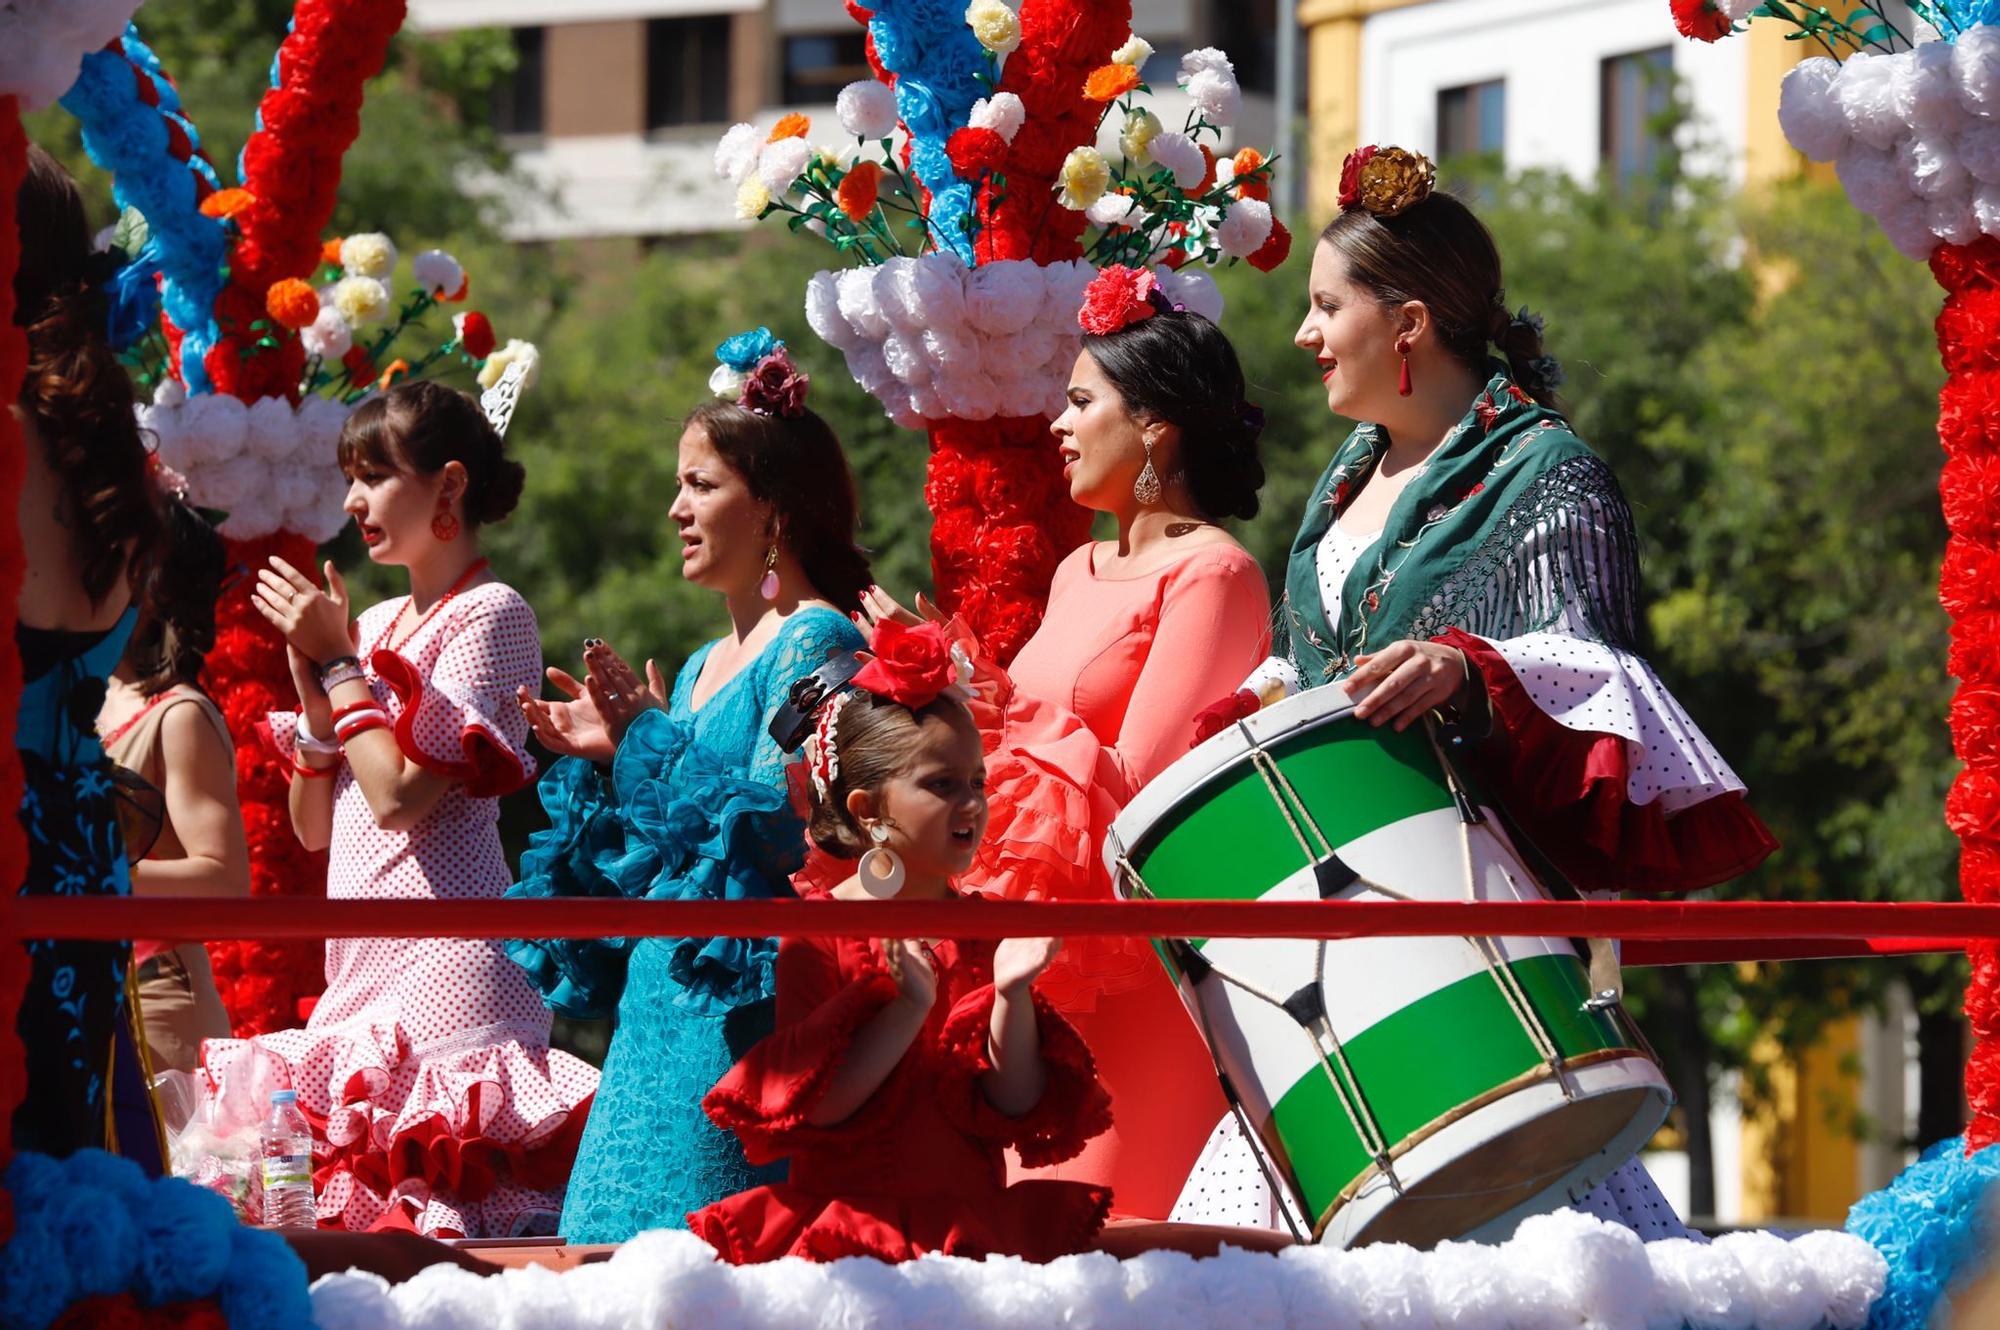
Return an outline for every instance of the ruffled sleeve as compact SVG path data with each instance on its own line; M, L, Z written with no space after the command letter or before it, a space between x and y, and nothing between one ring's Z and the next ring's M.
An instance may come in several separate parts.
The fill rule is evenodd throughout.
M472 797L497 797L521 788L532 778L536 764L527 749L528 724L515 700L519 689L539 686L542 663L538 626L529 604L510 588L493 583L465 596L466 608L448 626L448 634L427 677L407 656L389 649L377 650L369 662L375 674L396 694L400 707L393 730L405 756L426 770L461 782Z
M980 1077L993 1069L989 1053L990 1026L995 998L995 987L986 983L957 1000L943 1027L938 1044L943 1068L937 1090L943 1110L965 1131L974 1137L1017 1148L1024 1167L1033 1168L1059 1163L1080 1153L1088 1141L1111 1127L1110 1099L1096 1075L1094 1060L1080 1036L1041 993L1034 994L1040 1047L1046 1078L1044 1092L1033 1108L1018 1117L999 1112L987 1099Z
M290 763L297 759L298 750L297 733L300 722L300 713L296 711L269 712L263 721L255 726L255 731L284 762Z
M1188 750L1199 710L1232 691L1267 651L1270 629L1268 592L1254 559L1234 548L1187 557L1162 579L1157 621L1133 682L1120 731L1108 741L1066 707L1020 688L966 636L975 669L976 698L970 705L985 747L990 814L987 834L961 887L1010 899L1109 899L1112 885L1098 858L1104 834L1136 791ZM1126 991L1153 979L1158 962L1143 939L1073 939L1037 984L1065 1010L1091 1004L1098 993ZM1040 632L1061 631L1054 598L1063 597L1061 618L1088 618L1091 589L1067 564L1052 595L1051 619Z
M804 862L804 827L790 805L782 783L768 784L698 739L688 719L652 710L633 723L620 745L611 770L617 801L633 847L646 847L654 857L658 872L636 895L659 900L717 900L765 898L790 891L788 879ZM715 1014L771 996L777 947L775 940L715 937L673 939L669 969L678 984L673 999L681 1007Z
M750 1164L763 1164L816 1147L835 1145L893 1112L901 1068L856 1113L837 1125L815 1126L806 1118L823 1097L857 1032L898 993L894 981L871 953L852 978L842 976L840 942L802 937L784 942L777 962L779 1005L776 1030L751 1049L703 1099L703 1109L714 1123L738 1135Z
M574 757L559 760L539 782L538 795L552 825L534 834L520 861L520 878L505 894L512 899L640 897L659 874L660 858L647 842L629 839L610 790L608 777L591 763ZM512 940L505 944L507 954L528 973L550 1007L573 1017L590 1018L609 1015L620 999L633 938Z

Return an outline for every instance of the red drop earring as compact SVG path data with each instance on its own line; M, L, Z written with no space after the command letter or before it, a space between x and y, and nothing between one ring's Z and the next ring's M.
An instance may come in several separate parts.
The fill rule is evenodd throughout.
M451 511L448 503L441 500L438 511L431 524L431 529L435 538L442 542L454 541L461 533L461 522Z
M1413 389L1409 359L1409 343L1400 339L1395 346L1401 358L1398 388L1399 396L1411 397Z

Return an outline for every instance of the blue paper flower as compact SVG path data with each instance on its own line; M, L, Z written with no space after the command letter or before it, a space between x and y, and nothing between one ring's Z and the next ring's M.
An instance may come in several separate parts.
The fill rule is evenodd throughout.
M1888 1286L1869 1314L1868 1330L1922 1330L1930 1325L1933 1312L1959 1276L1982 1266L1992 1237L1991 1187L2000 1174L2000 1150L1990 1148L1966 1157L1962 1137L1932 1147L1885 1189L1862 1198L1849 1212L1846 1229L1872 1243L1889 1263Z
M716 347L716 358L725 366L740 373L748 373L767 355L783 345L766 327L760 327L731 336Z
M973 103L990 91L983 78L991 68L989 57L964 19L964 8L954 0L879 0L869 25L879 59L896 77L895 89L899 114L911 135L911 172L930 193L930 239L938 248L955 252L967 263L974 262L973 237L966 224L973 214L974 188L955 174L945 147L950 134L967 124Z

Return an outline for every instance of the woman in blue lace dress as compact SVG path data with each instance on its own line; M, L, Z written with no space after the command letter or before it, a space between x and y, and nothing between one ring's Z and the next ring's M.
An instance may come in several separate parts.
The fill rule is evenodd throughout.
M767 333L724 343L725 367L711 383L729 400L702 403L690 416L679 444L679 491L669 511L682 541L683 577L723 596L731 631L691 655L670 690L650 661L643 681L604 643L586 644L586 680L548 671L568 701L521 700L540 741L564 757L539 784L552 827L533 837L511 897L593 896L659 899L741 899L785 894L804 857L803 824L788 799L785 754L767 732L794 681L863 641L849 618L869 582L868 562L856 547L853 482L833 431L804 405L805 378ZM773 1027L774 939L646 938L515 942L509 948L555 1010L572 1016L615 1015L616 1024L566 1197L560 1232L571 1242L620 1242L647 1228L683 1227L686 1213L781 1176L783 1167L752 1168L735 1137L708 1121L699 1104L710 1087Z
M22 259L14 281L15 324L27 334L28 362L15 412L27 445L18 516L26 559L15 633L24 675L15 740L23 767L24 789L19 814L29 858L21 894L99 896L130 894L126 840L119 823L121 809L134 807L111 778L93 721L137 618L132 595L161 532L161 506L134 417L130 379L105 340L105 317L83 201L73 181L45 151L30 148L28 171L16 195ZM124 1016L130 943L34 940L25 943L32 969L16 1022L26 1050L27 1094L12 1119L16 1147L56 1155L120 1144L157 1171L157 1145L129 1035L113 1051ZM106 1105L114 1080L134 1111L117 1115L119 1132L108 1131Z

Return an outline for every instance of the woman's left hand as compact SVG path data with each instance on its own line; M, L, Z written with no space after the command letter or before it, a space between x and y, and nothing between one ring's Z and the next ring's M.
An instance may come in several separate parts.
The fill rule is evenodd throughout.
M1464 706L1469 700L1469 670L1463 653L1458 649L1427 641L1403 640L1357 659L1357 667L1341 684L1355 704L1355 716L1379 727L1390 723L1398 733L1432 709L1448 705Z
M590 697L603 719L614 745L621 742L629 726L646 710L667 708L667 688L655 663L649 659L646 664L648 679L644 683L617 652L607 644L599 643L586 649L585 660L588 672L585 683Z
M253 605L301 655L317 666L354 652L349 599L343 581L331 561L323 565L327 584L324 592L284 559L272 555L268 567L259 570L251 595Z
M996 991L1011 998L1025 995L1034 979L1044 972L1060 950L1061 939L1044 937L1040 938L1007 938L999 942L994 953L993 968Z
M920 591L915 598L916 612L906 609L878 586L871 586L861 594L862 610L853 617L862 630L871 633L877 624L883 621L893 621L905 627L915 627L924 622L942 622L946 616Z

